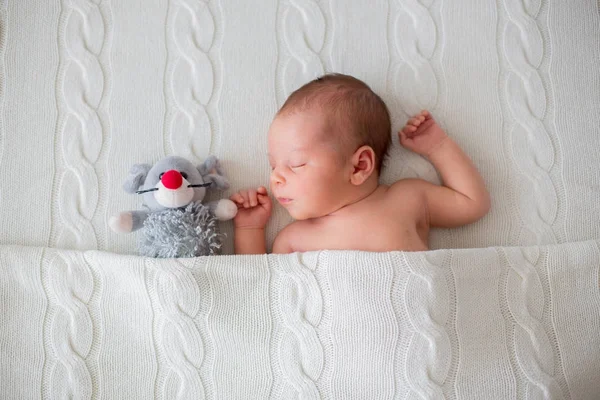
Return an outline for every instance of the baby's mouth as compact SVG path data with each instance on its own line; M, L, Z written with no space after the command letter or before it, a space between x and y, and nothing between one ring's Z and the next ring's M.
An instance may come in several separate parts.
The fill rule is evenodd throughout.
M289 204L292 200L292 199L280 197L278 197L277 200L282 204Z

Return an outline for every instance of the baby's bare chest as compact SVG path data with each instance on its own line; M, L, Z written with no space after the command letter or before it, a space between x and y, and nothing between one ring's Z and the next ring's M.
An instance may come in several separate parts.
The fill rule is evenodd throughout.
M427 250L427 233L420 229L414 215L393 215L373 212L369 214L359 215L348 218L341 218L327 217L321 220L306 225L295 240L293 246L295 251L309 251L325 249L340 250L387 251L399 250L412 251Z

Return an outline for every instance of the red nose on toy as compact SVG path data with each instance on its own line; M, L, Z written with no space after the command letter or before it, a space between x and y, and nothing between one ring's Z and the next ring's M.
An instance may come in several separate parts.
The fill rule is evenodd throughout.
M161 181L164 186L168 189L174 190L179 188L182 184L183 180L182 176L179 171L173 170L169 170L162 175Z

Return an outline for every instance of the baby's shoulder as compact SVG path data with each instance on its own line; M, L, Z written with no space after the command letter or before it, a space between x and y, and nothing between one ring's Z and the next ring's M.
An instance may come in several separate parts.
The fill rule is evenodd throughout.
M389 186L386 192L386 198L396 200L401 197L405 201L415 200L416 201L422 201L424 191L428 183L421 179L412 178L408 178L397 181Z
M276 237L273 246L273 252L280 253L289 253L297 250L297 244L306 233L308 228L308 222L303 220L299 220L290 223L281 230Z
M427 208L425 196L426 182L419 179L403 179L392 184L388 187L381 207L380 208L381 213L388 215L391 220L400 221L404 224L413 221L418 224L426 220Z

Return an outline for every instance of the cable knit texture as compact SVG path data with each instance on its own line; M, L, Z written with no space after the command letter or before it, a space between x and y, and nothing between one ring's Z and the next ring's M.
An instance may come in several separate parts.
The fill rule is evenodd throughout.
M98 248L98 240L92 221L98 206L101 188L95 168L102 150L104 139L104 130L100 108L105 90L105 75L100 57L102 49L106 47L107 28L99 1L80 0L64 1L58 31L61 60L57 78L57 102L60 112L58 122L56 149L61 156L57 159L59 168L56 178L57 183L55 203L58 207L61 224L56 226L56 234L51 241L58 247L75 247L81 249Z
M600 360L600 253L599 242L589 241L562 245L404 253L322 252L288 255L203 257L192 259L153 259L93 251L84 252L31 247L0 246L0 295L3 307L0 326L1 349L0 388L1 398L129 398L130 394L143 398L316 399L453 398L457 399L510 398L599 398Z
M211 120L207 111L207 107L212 97L214 89L214 67L209 54L214 41L215 25L208 1L200 0L169 0L166 28L166 41L168 49L168 61L165 79L165 92L168 102L167 117L165 121L165 138L168 144L168 151L193 160L203 160L210 154L212 142L212 133Z
M250 1L200 0L0 0L0 398L149 399L395 399L600 399L600 222L600 90L600 5L597 1L505 0L272 0ZM383 183L414 177L441 183L429 161L400 147L396 134L410 115L425 107L473 160L494 200L489 214L479 222L455 229L432 229L429 253L327 251L291 255L225 256L159 260L134 256L138 234L118 235L107 228L110 215L140 207L140 197L123 193L122 184L132 163L152 163L170 153L201 161L210 153L218 157L231 184L228 192L209 191L209 201L229 196L234 190L268 184L267 133L274 114L294 89L326 72L347 73L366 81L385 101L391 112L393 144L381 177ZM277 202L266 229L267 247L292 218ZM224 254L233 254L233 223L219 221Z
M326 72L348 73L366 81L384 100L391 111L393 144L381 176L384 183L414 177L440 183L435 170L427 160L399 146L396 133L411 114L427 107L445 130L465 150L483 176L494 203L484 220L457 229L432 231L431 249L558 244L600 237L600 202L599 113L589 111L600 109L599 69L588 67L600 63L600 17L597 1L570 3L545 0L505 0L463 3L444 0L269 0L256 3L200 0L115 1L107 0L0 1L0 243L136 254L136 234L117 235L107 228L107 219L119 211L140 208L140 197L124 194L121 186L132 163L151 163L171 153L199 161L211 153L220 158L232 187L226 191L209 193L210 201L246 187L268 184L270 170L266 148L268 129L274 115L292 90ZM266 231L267 247L291 219L283 207L276 203ZM233 223L224 222L223 255L233 253Z

